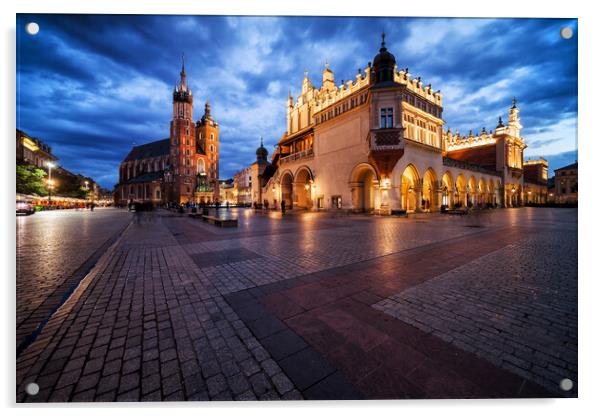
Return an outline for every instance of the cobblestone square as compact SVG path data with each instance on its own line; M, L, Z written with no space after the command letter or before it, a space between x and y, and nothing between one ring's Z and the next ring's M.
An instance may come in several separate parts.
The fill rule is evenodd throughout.
M257 400L530 397L572 397L577 395L577 213L575 209L521 208L476 212L462 217L423 213L408 217L342 216L311 212L286 214L238 210L239 228L222 229L184 215L161 210L135 215L113 208L88 212L51 212L17 220L17 402L110 401ZM28 395L25 388L34 381L41 388L37 395ZM559 388L563 378L574 382L570 392Z

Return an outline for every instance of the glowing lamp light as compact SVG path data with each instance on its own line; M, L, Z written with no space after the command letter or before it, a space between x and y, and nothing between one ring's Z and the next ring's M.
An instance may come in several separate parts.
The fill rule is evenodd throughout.
M54 168L55 166L55 164L54 163L49 161L49 162L46 163L46 166L50 168Z
M309 190L310 186L309 184L305 184L305 189L308 190Z

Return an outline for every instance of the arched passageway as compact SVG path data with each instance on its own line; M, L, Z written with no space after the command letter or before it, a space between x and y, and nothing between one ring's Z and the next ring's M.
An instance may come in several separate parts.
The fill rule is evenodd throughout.
M415 212L419 207L419 202L421 198L421 193L420 178L418 172L414 166L411 164L407 166L402 175L401 184L401 209L406 210L406 212Z
M452 208L454 205L454 183L453 178L450 172L446 172L442 177L441 196L442 200L440 205L444 205L448 208Z
M311 173L308 168L304 167L297 172L293 185L294 185L293 192L294 198L293 200L296 206L297 207L303 209L311 209L313 205L312 196L311 198L312 189L313 177Z
M372 212L375 207L375 192L378 181L376 170L370 165L366 163L362 163L354 168L351 178L352 207L355 212Z
M485 180L482 178L479 179L477 190L477 204L479 207L483 207L487 202L486 198L486 194L487 188Z
M470 176L468 183L468 205L471 207L476 205L477 203L477 184L476 179L474 176Z
M287 208L292 208L293 204L293 178L292 173L288 172L283 174L281 181L281 187L282 199L285 203Z
M455 201L454 206L463 207L467 207L467 185L466 180L463 174L460 174L456 180L456 184Z
M438 209L437 192L436 194L437 186L437 177L433 169L429 168L425 173L423 177L422 192L422 196L421 207L423 211L429 212L433 212Z

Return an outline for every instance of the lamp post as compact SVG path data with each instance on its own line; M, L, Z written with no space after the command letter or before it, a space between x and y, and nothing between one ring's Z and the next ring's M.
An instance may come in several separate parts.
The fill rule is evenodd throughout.
M49 189L48 196L48 202L50 207L51 201L51 194L53 182L51 176L51 172L53 167L55 166L53 162L47 162L48 172L48 191Z
M89 183L86 179L86 181L84 181L84 183L86 191L86 198L88 201L89 197Z

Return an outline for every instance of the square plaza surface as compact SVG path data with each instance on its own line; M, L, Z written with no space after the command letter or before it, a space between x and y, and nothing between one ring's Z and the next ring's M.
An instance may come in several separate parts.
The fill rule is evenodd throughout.
M231 210L240 221L237 229L221 229L183 215L162 210L135 216L122 210L41 213L17 221L17 346L17 401L106 401L407 398L556 397L577 396L577 210L571 209L520 208L483 211L460 217L426 213L405 218L334 215L326 213L256 213L251 210ZM24 388L32 381L41 386L38 395L28 397ZM574 381L573 389L567 393L558 386L565 377ZM49 256L38 256L31 246L53 251Z

